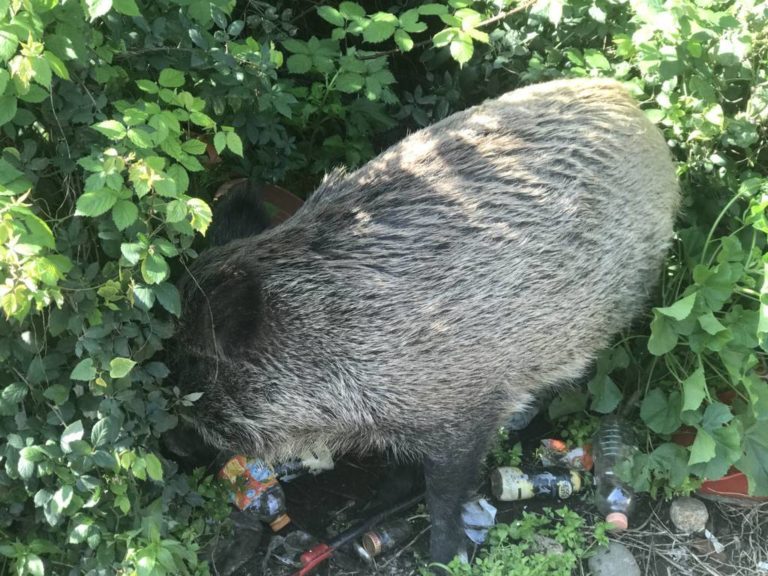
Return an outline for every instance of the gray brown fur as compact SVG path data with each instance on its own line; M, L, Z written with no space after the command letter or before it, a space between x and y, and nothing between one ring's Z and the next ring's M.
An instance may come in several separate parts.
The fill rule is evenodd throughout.
M620 84L611 80L561 80L524 88L459 113L411 135L353 173L332 172L294 218L270 231L205 252L195 263L184 294L183 360L180 372L189 391L205 391L197 406L199 431L214 444L277 460L320 442L338 452L386 449L428 461L428 491L441 488L429 476L450 473L449 461L476 465L490 433L505 417L522 408L536 391L581 377L596 355L646 304L671 240L679 196L674 167L664 140ZM443 561L456 546L457 539L433 533L433 554ZM448 529L456 531L456 506L450 505Z

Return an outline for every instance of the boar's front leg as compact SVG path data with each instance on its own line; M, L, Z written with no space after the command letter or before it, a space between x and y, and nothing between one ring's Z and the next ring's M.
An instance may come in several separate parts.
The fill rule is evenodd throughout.
M460 446L447 445L437 453L424 458L424 469L426 484L426 500L431 522L431 538L430 543L431 561L446 564L458 554L465 552L465 539L461 515L462 506L467 500L471 492L477 488L480 467L486 452L492 430L485 429L480 432L475 430L467 443Z

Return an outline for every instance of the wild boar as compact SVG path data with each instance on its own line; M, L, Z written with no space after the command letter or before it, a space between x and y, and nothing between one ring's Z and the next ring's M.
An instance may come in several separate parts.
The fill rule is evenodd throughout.
M536 392L581 377L600 350L643 309L653 291L671 239L679 198L675 169L664 139L620 84L608 79L559 80L519 89L456 114L408 136L355 172L332 171L292 219L259 235L238 239L200 254L183 286L183 312L174 354L175 373L186 392L204 391L193 416L199 432L213 445L275 461L320 444L336 452L390 450L402 458L423 461L432 526L431 551L433 561L448 562L463 546L459 509L477 480L478 467L498 423L525 406Z

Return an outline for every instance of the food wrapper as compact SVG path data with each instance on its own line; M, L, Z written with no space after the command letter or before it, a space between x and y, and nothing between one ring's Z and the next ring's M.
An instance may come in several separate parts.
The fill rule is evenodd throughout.
M231 484L231 500L238 509L244 510L256 504L261 494L277 483L277 478L270 467L260 460L248 460L244 455L237 455L226 463L219 473L219 477Z

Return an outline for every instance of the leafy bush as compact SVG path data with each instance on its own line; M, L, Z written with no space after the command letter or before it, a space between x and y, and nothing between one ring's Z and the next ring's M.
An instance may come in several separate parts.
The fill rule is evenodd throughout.
M227 511L216 487L199 475L184 475L158 453L158 437L177 423L177 408L193 404L197 396L180 397L162 360L163 341L171 336L180 298L171 280L194 254L211 218L210 189L235 174L276 182L305 195L333 164L359 165L403 134L515 86L561 76L609 75L625 81L665 132L678 163L686 203L652 320L644 322L603 355L586 394L573 393L552 407L559 415L585 409L604 414L622 405L637 421L645 453L638 461L637 485L646 490L685 491L736 466L749 476L751 490L768 495L768 391L764 365L768 319L764 281L767 194L766 121L768 117L767 37L768 3L755 0L541 0L534 2L443 0L436 2L262 2L255 0L0 0L0 239L0 356L3 381L0 399L0 548L5 570L21 573L206 573L197 554ZM683 424L696 428L696 442L688 449L669 442L670 434Z

